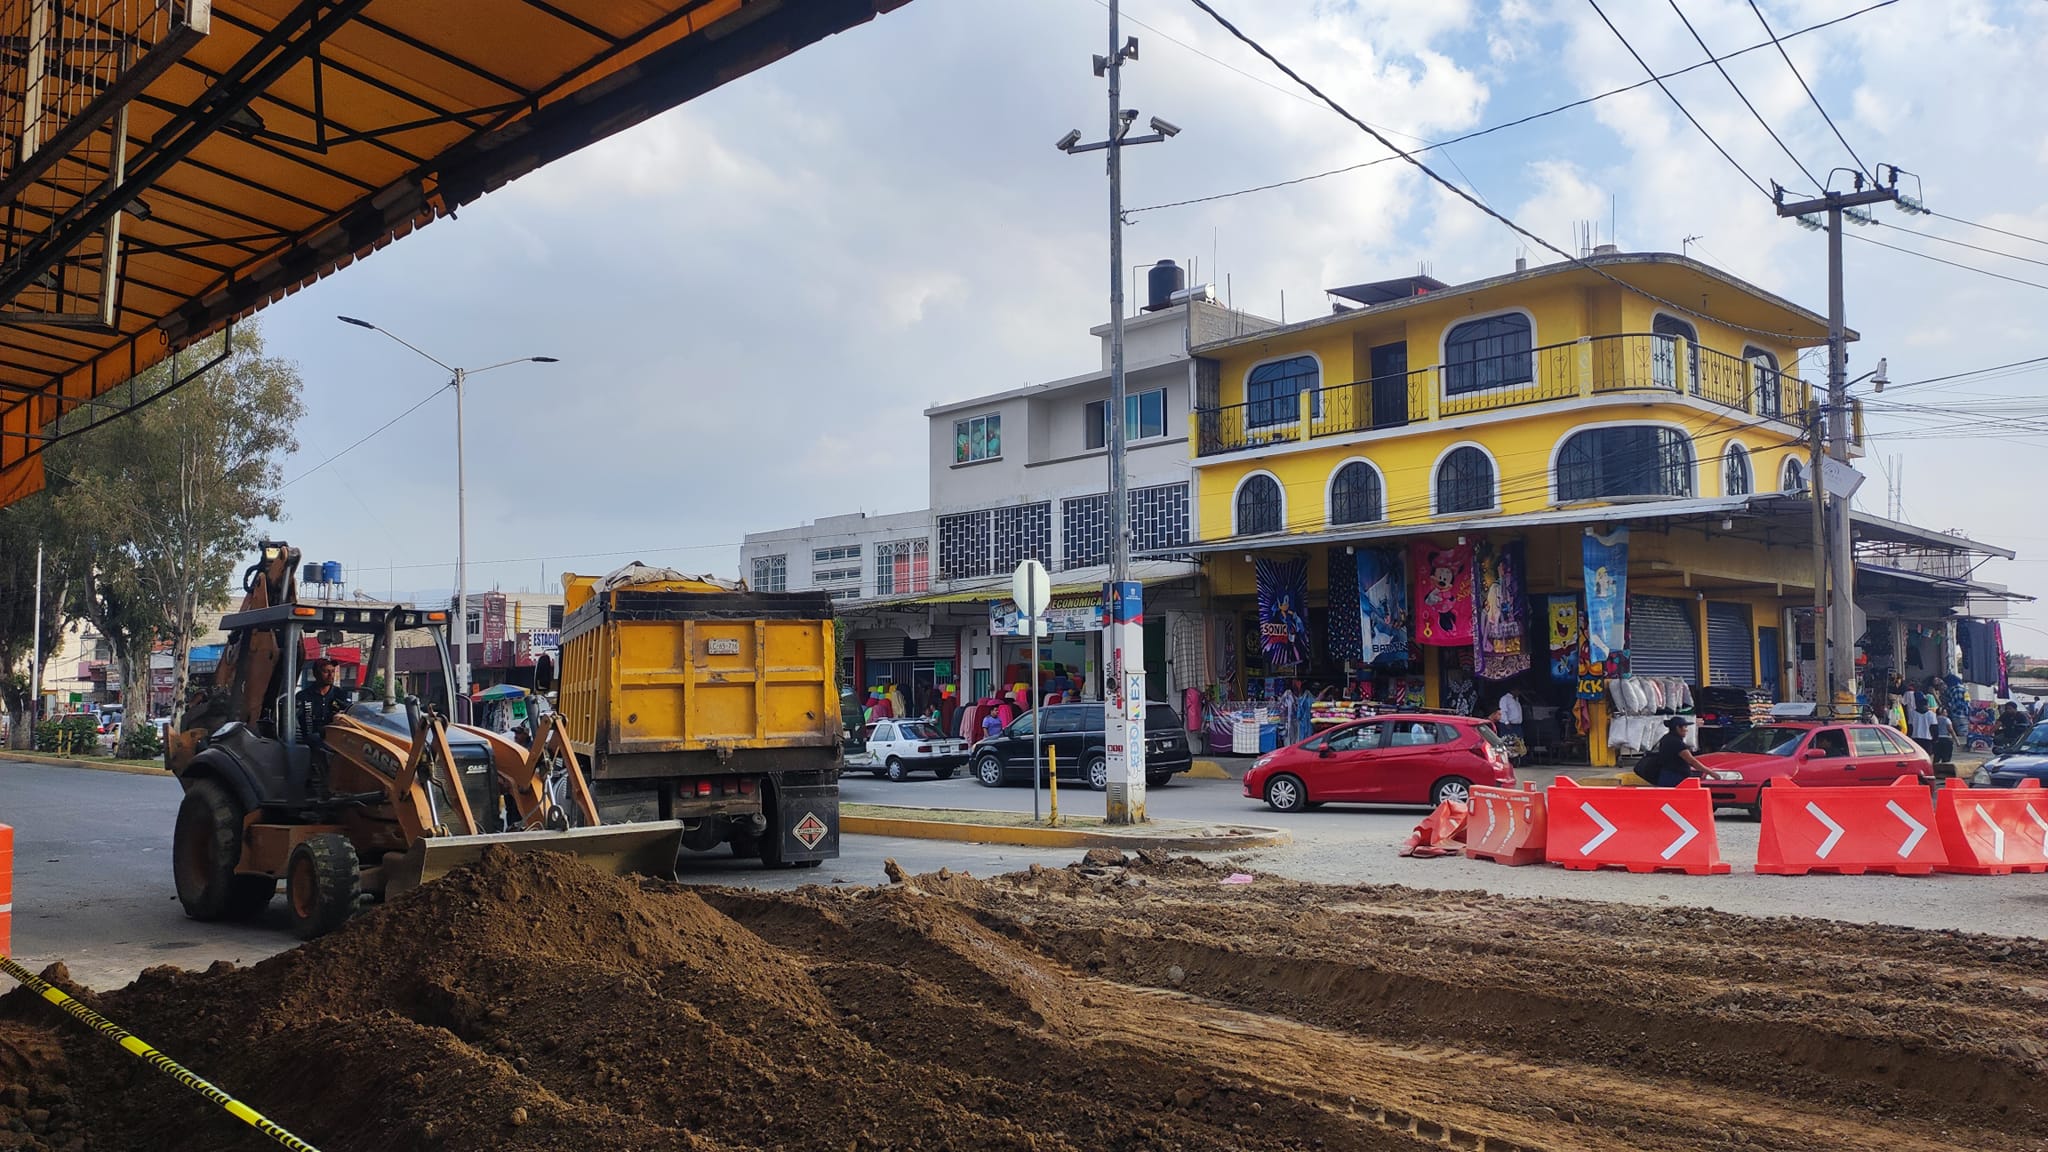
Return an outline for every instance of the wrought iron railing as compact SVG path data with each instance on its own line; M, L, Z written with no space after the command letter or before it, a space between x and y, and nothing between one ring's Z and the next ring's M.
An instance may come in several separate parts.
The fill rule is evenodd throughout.
M1796 421L1807 396L1805 381L1752 362L1665 335L1624 334L1598 337L1325 387L1309 392L1197 410L1194 416L1197 456L1209 456L1527 405L1618 393L1664 393L1691 395L1738 411Z

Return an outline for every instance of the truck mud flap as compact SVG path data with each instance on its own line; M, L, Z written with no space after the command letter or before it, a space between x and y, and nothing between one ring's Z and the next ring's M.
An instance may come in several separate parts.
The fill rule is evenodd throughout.
M839 855L840 827L839 787L835 784L784 786L776 792L776 814L782 859L788 861L836 859Z

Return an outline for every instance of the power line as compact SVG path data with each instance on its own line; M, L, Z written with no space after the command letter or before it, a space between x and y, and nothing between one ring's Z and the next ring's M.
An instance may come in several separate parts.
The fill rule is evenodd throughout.
M1824 183L1815 177L1770 126L1718 59L1675 0L1666 1L1708 58L1714 60L1714 66L1759 124L1809 181L1819 188L1825 188Z
M2048 291L2048 285L2010 276L1935 256L1931 254L1878 241L1852 232L1844 233L1852 238L1884 248L1996 279Z
M440 386L407 409L317 465L284 482L278 487L279 492L334 462L404 419L439 395L450 385Z
M1394 143L1321 90L1232 23L1205 0L1189 1L1288 77L1385 147L1448 191L1517 234L1575 266L1584 269L1621 288L1684 315L1691 316L1733 330L1782 341L1784 333L1742 325L1724 317L1717 317L1665 298L1626 281L1583 258L1575 256L1494 209Z
M1418 154L1471 140L1583 107L1706 67L1714 61L1702 61L1633 83L1426 145L1413 150ZM1402 158L1397 156L1387 156L1316 173L1233 191L1127 209L1129 215L1211 202L1300 184L1364 169ZM1867 6L1786 34L1782 39L1788 40L1835 25L1894 4L1900 0L1879 0ZM1771 42L1765 41L1719 56L1717 60L1733 59L1769 46Z
M1596 0L1587 0L1593 9L1644 71L1656 81L1657 85L1681 113L1732 167L1736 169L1758 192L1768 198L1772 197L1770 191L1745 169L1692 114L1655 72L1607 15Z
M1928 211L1929 215L1986 231L2037 244L2048 246L2048 240L1987 225L1936 211Z
M2048 267L2048 260L2025 257L2012 253L1971 244L1935 234L1923 232L1878 220L1873 217L1869 222L1913 235L1923 239L1944 243L1978 252L2012 259L2027 263Z
M2048 364L2048 355L2045 355L1980 369L1971 370L1896 384L1887 385L1893 391L1971 377L1986 376L1990 374L2040 364Z
M1749 0L1749 5L1786 64L1830 129L1857 165L1858 170L1870 176L1875 184L1875 173L1863 162L1832 119L1792 60L1779 37L1775 33L1755 0Z

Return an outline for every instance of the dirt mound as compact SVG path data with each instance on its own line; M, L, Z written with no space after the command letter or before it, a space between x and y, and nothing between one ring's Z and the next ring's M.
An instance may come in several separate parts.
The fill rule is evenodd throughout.
M2034 943L1695 912L1251 879L1189 859L1092 853L1082 864L984 879L943 871L873 888L768 893L614 881L565 857L499 854L354 919L337 934L246 969L153 970L125 990L82 998L327 1152L358 1150L897 1149L1093 1150L1518 1149L2040 1149L2048 1135L2038 1096L2048 1024L2048 950ZM140 1063L18 993L0 1000L0 1148L191 1152L272 1146Z

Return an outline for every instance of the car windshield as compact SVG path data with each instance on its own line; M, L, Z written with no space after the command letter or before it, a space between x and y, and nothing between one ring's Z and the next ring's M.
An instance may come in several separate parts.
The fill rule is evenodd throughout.
M1723 752L1789 757L1794 754L1802 742L1808 730L1803 728L1787 726L1762 726L1749 729L1723 747Z
M1184 723L1180 714L1172 706L1162 703L1152 702L1146 704L1146 730L1153 733L1178 731L1183 729Z
M2041 723L2031 729L2018 746L2023 751L2038 753L2048 753L2048 723Z
M933 740L944 738L936 726L926 721L912 721L910 722L900 722L897 726L900 739Z

